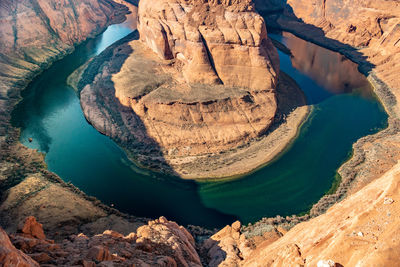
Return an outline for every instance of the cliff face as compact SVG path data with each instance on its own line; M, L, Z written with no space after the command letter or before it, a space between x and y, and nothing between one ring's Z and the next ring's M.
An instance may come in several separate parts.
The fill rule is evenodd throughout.
M396 266L400 257L399 249L400 245L399 240L400 233L399 222L400 204L398 199L400 180L400 165L398 164L384 175L355 194L351 195L345 200L333 206L324 214L307 222L299 224L274 243L266 242L260 244L247 258L244 262L243 266L258 266L262 264L274 266L291 266L295 263L306 266L316 266L318 262L330 260L343 266Z
M139 163L176 174L182 177L195 178L233 175L249 171L253 168L237 168L232 172L221 171L217 174L209 172L222 166L211 157L218 158L218 154L229 152L247 144L256 138L263 136L272 124L277 111L276 89L278 85L279 61L277 52L268 38L264 20L255 11L251 1L225 1L221 3L212 1L140 1L138 13L138 28L141 40L128 40L113 51L107 67L98 69L99 76L82 85L81 101L86 117L99 131L113 137L123 145ZM115 93L119 103L111 103L113 99L103 96ZM236 161L231 159L224 162L229 165ZM113 88L106 89L110 83L110 74ZM257 166L263 163L261 159ZM120 62L128 54L127 58Z
M0 89L0 107L5 118L2 123L9 121L9 112L19 95L20 89L42 69L47 67L52 62L72 51L73 46L99 33L110 23L122 20L127 11L127 7L108 0L101 0L67 1L61 0L47 1L37 0L31 1L25 0L19 1L6 0L0 2L0 78L1 82ZM4 134L4 128L0 132Z
M252 1L226 1L221 3L210 1L145 1L139 3L139 30L142 41L162 58L167 59L177 58L182 66L183 75L188 83L217 84L221 83L227 86L234 86L250 88L254 90L264 90L276 87L277 77L279 70L279 58L268 37L263 18L255 12Z
M400 6L398 1L385 0L373 1L362 0L352 1L347 0L339 1L330 0L322 1L315 0L313 1L298 1L290 0L286 3L292 8L294 15L302 19L306 22L322 28L326 32L328 37L356 47L373 46L379 44L385 46L387 42L398 34L397 26L400 13ZM388 39L389 34L391 38Z
M107 230L100 234L90 237L82 234L70 236L57 244L52 240L47 239L40 223L36 221L34 217L28 217L19 233L8 236L0 227L0 264L5 267L14 266L20 267L29 266L37 266L44 264L52 264L58 266L148 266L201 266L200 259L196 251L194 239L185 228L167 220L162 217L138 228L136 232L132 232L126 235L111 230Z
M400 71L398 63L400 59L400 2L389 0L371 1L365 0L349 1L345 0L341 1L330 0L322 1L301 1L289 0L287 8L286 14L292 14L306 23L315 26L313 29L309 28L307 30L299 24L289 20L285 16L281 16L276 22L287 29L324 45L330 48L336 49L344 53L361 65L365 64L364 71L366 74L372 70L376 76L391 88L392 93L399 102L400 94L400 82L397 74ZM330 41L327 39L339 41L340 44ZM398 107L396 107L394 112L399 113Z
M19 223L28 215L34 215L42 221L46 229L58 229L54 234L59 237L77 231L77 226L85 222L93 222L102 218L105 226L112 220L122 225L125 221L120 217L114 215L110 217L111 210L98 202L96 203L77 189L67 185L58 177L47 170L43 159L43 155L22 145L19 141L19 131L10 125L11 112L15 105L20 99L20 93L31 80L43 69L73 50L73 46L101 32L110 24L123 20L128 8L122 5L106 0L88 0L70 1L56 0L44 1L6 0L0 2L0 167L0 224L8 231L14 231Z

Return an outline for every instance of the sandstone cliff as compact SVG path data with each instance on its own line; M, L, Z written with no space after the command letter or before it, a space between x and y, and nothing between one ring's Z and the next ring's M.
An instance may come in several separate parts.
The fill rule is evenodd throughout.
M126 7L109 0L59 1L43 1L39 0L29 1L25 0L19 1L6 0L0 2L0 78L1 82L0 89L0 107L2 111L2 124L8 123L10 110L19 96L20 90L39 72L61 57L72 51L74 46L99 33L112 22L121 21L127 11ZM4 135L5 129L1 127L0 133Z
M333 0L319 1L304 1L288 0L285 13L277 18L277 26L290 31L302 37L313 41L321 45L341 52L357 63L361 65L361 70L367 75L374 76L389 86L393 95L398 99L400 93L398 89L400 85L397 74L399 70L398 62L400 58L400 30L399 26L400 20L400 2L388 0L376 1L361 0L353 1L337 1ZM398 113L399 109L389 102L387 107ZM390 102L389 96L383 96ZM271 18L271 22L276 18Z
M144 1L139 2L139 30L142 41L162 58L167 59L177 58L182 66L182 72L185 79L188 83L217 84L221 83L227 86L233 86L249 88L255 90L261 90L272 89L276 87L277 77L279 70L279 59L275 49L268 38L263 18L255 12L252 2L248 0L234 1L224 1L220 3L216 1Z
M326 213L306 222L299 224L286 233L280 233L281 237L266 235L260 237L262 241L255 242L253 248L250 241L245 239L237 233L235 239L235 227L221 230L210 239L219 240L220 247L227 255L220 266L232 266L236 265L243 266L397 266L400 257L399 242L400 231L399 224L400 205L398 200L400 180L400 164L398 164L384 175L355 194L350 196L345 200L332 206ZM218 254L211 252L209 256L211 260Z
M326 213L311 220L297 225L288 232L278 227L253 235L246 233L238 221L224 228L206 240L195 243L194 239L186 229L162 217L138 228L135 232L124 235L114 231L107 230L91 237L83 234L71 236L57 243L47 239L40 224L32 217L28 218L17 234L10 235L11 241L20 251L13 247L4 232L0 230L0 263L21 261L32 264L32 258L42 264L54 264L90 266L110 264L120 264L117 266L130 266L134 264L138 266L309 266L396 266L400 257L400 198L400 162L387 173L343 201L332 206Z
M195 1L140 1L138 27L141 43L134 34L109 49L88 65L83 75L91 78L82 78L78 85L81 95L81 102L86 118L101 132L111 137L125 147L135 161L144 166L174 174L184 178L199 178L220 177L243 174L272 159L296 134L297 127L307 114L304 97L295 83L286 76L282 76L278 84L279 61L277 52L268 38L264 21L255 11L252 3L248 1L237 1L220 3ZM264 151L262 156L252 149L252 162L242 163L251 157L243 148L254 147L253 143L265 137L278 112L282 112L277 105L277 95L290 95L292 91L295 101L289 101L294 114L286 125L291 125L290 133L282 139L282 146L274 139L274 144L265 142L256 149ZM118 103L108 96L115 93ZM281 97L281 103L286 101Z
M79 226L85 228L86 233L96 232L106 229L117 229L123 232L123 227L133 229L142 223L133 218L124 217L116 211L87 196L73 186L65 184L61 179L47 170L44 162L43 155L26 147L19 143L19 131L10 125L11 112L15 105L20 99L20 93L31 80L42 70L74 49L74 46L104 30L109 24L123 21L128 10L125 6L106 0L91 0L69 1L58 0L50 1L17 1L0 1L0 159L0 225L8 231L15 231L18 224L28 215L34 215L41 221L46 229L51 231L52 237L57 239L78 231Z

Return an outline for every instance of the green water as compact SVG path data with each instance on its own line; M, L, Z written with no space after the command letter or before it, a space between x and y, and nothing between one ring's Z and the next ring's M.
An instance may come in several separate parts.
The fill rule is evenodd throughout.
M310 118L302 128L299 136L288 151L270 165L238 180L208 183L198 183L161 175L137 168L130 163L123 152L113 141L97 132L85 119L81 110L79 100L73 89L66 85L66 79L72 72L89 58L99 53L110 44L131 32L126 24L110 26L102 35L79 46L74 53L56 63L31 83L23 93L23 100L13 112L13 124L21 128L21 142L27 146L45 152L48 168L67 181L71 182L85 192L98 198L107 204L113 204L118 209L138 216L157 217L163 215L182 224L194 224L209 227L219 227L239 219L245 223L254 221L266 216L287 215L306 211L314 203L331 187L336 171L351 151L351 144L361 137L373 133L386 126L387 117L383 109L372 95L364 78L355 77L356 83L344 82L344 90L339 92L323 85L324 81L306 70L298 70L292 66L291 57L281 53L281 68L296 80L305 92L314 109ZM320 50L328 64L332 58L338 55L329 51ZM284 42L295 37L272 36ZM29 137L33 137L33 142L28 142ZM344 67L339 63L338 70ZM315 45L305 43L311 47Z

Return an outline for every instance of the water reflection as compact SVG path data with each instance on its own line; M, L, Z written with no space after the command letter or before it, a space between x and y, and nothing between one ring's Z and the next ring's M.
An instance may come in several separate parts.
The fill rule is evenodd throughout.
M365 87L368 83L363 75L358 70L358 65L349 60L342 55L301 39L288 32L282 32L286 46L291 50L292 56L291 60L293 67L314 79L317 84L324 87L325 89L334 94L347 93L351 92L355 88Z

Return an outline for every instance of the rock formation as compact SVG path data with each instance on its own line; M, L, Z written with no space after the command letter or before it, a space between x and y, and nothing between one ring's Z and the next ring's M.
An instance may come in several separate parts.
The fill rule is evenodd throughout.
M374 1L362 0L352 1L348 0L340 1L331 0L321 1L306 1L288 0L285 13L276 17L270 17L269 21L276 20L273 25L292 32L306 39L311 40L323 46L340 52L359 64L364 74L369 75L378 83L382 81L391 88L391 92L397 100L400 94L398 89L400 84L397 75L399 68L398 64L400 47L399 43L400 33L399 23L400 19L400 5L398 1L392 0L384 0ZM388 99L384 102L392 101L389 106L393 106L393 100ZM382 97L388 98L389 96L382 95ZM396 107L394 111L399 112Z
M108 229L102 233L89 237L83 234L73 235L58 243L45 238L41 225L32 217L28 217L20 233L10 235L12 243L4 230L0 228L0 265L5 266L39 266L39 264L52 264L58 266L111 266L153 266L202 266L200 259L196 251L194 239L185 228L162 217L147 224L126 235ZM35 229L35 231L26 231L26 229Z
M40 265L31 258L19 250L14 247L9 238L6 232L0 227L0 265L5 267L9 267L14 266L21 267L38 266Z
M77 231L80 225L89 233L96 230L128 228L132 229L144 223L136 223L136 219L118 216L118 212L107 207L87 196L72 186L66 184L58 177L47 170L44 161L43 155L22 145L19 141L19 130L11 126L10 122L11 112L20 98L20 93L33 78L53 62L73 51L74 46L100 33L111 23L121 22L129 10L126 6L107 0L82 0L76 1L48 0L44 1L38 0L29 1L25 0L6 0L0 2L0 163L0 225L7 231L15 231L18 225L29 215L34 215L43 223L43 227L47 230L51 230L51 238L60 239Z
M248 88L257 91L272 89L276 87L279 65L279 59L275 49L268 38L263 18L255 12L252 2L248 0L230 1L179 1L141 1L139 5L139 25L140 39L163 59L171 59L176 58L182 67L183 76L187 83L216 84L223 84L227 86Z
M32 259L43 264L93 266L98 263L100 267L112 263L130 267L132 263L138 266L200 266L396 266L400 257L400 200L399 196L400 180L400 162L381 177L341 202L334 205L324 214L305 222L299 224L287 232L279 227L272 227L268 230L259 232L255 229L254 234L244 231L239 221L222 229L206 240L195 243L194 238L185 228L162 217L138 228L135 232L124 235L114 231L108 230L90 237L83 234L73 235L62 241L55 243L44 236L41 226L33 217L27 218L19 233L11 234L10 238L16 249L11 245L5 232L0 229L0 262L14 262L18 260L33 263ZM4 252L13 251L4 258Z
M202 178L230 176L245 173L273 158L283 148L267 150L269 157L255 156L256 160L237 166L232 166L250 156L241 149L249 147L257 140L265 137L277 113L277 94L287 89L297 96L292 108L305 105L305 98L295 84L286 76L281 77L278 85L279 61L277 51L268 38L263 18L255 12L252 1L217 2L187 1L161 1L141 1L139 5L138 29L140 34L140 40L133 34L100 55L98 60L91 61L83 74L78 86L81 91L81 104L86 117L100 132L110 136L128 150L130 158L142 165L186 178ZM297 127L308 113L305 107L294 120L294 130L283 143L287 144L296 133ZM110 97L111 93L117 97L117 103Z

